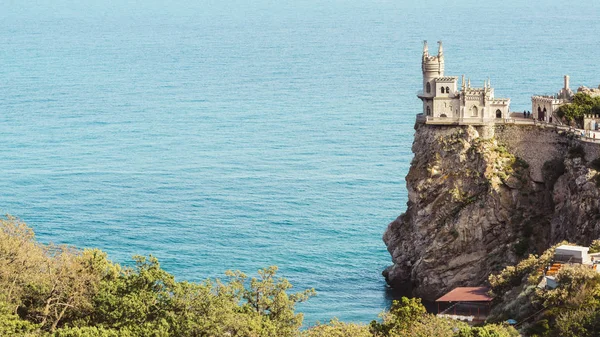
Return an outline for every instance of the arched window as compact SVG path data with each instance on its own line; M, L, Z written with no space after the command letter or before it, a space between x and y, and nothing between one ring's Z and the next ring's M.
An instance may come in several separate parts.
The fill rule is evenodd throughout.
M449 95L450 91L448 85L446 88L446 93L448 93Z
M497 109L496 112L496 118L502 118L502 113L500 109Z
M547 117L547 111L545 106L542 112L542 120L547 121L546 119Z
M444 87L441 87L441 93L445 93L445 91Z
M431 115L431 110L429 106L427 106L426 109L426 115L429 116Z
M429 93L431 92L431 86L429 82L427 82L426 87L426 92Z
M478 116L478 110L477 106L473 105L471 109L471 115L474 117Z

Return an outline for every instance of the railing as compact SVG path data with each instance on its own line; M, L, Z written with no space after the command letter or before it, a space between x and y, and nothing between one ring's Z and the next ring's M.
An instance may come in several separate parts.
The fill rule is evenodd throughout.
M572 134L577 137L582 141L590 143L600 144L600 135L598 138L594 138L588 130L574 128L563 124L551 123L543 121L539 121L534 119L516 118L484 118L462 117L439 117L425 116L422 112L416 115L416 122L420 123L436 125L467 125L496 124L532 125L542 128L551 128Z
M489 307L485 305L469 303L462 302L454 303L454 304L442 311L437 314L438 317L448 318L450 319L468 321L470 322L474 320L477 321L485 320L485 319L489 313Z
M515 124L518 122L513 118L492 118L470 117L440 117L424 116L420 113L417 117L417 121L421 122L425 122L427 124L457 124L461 125L478 124ZM519 121L518 124L533 124L533 122Z

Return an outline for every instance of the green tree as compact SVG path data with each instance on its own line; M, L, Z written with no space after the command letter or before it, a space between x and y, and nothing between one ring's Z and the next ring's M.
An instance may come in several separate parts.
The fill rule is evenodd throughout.
M39 325L34 324L26 320L21 319L19 316L12 312L10 305L3 300L0 300L0 336L16 336L31 337L39 335Z
M589 248L589 253L591 254L600 252L600 240L593 240ZM600 169L600 158L598 158L598 163L597 163Z
M326 324L319 324L306 330L301 332L300 337L371 337L373 336L369 330L368 326L362 325L360 324L344 323L336 319L335 319Z

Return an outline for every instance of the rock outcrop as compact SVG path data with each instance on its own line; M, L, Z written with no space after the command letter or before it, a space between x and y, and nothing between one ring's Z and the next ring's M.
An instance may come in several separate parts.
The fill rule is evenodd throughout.
M415 295L431 300L457 286L472 286L485 284L489 274L498 271L508 264L515 264L528 254L541 252L553 243L565 239L585 245L600 236L600 192L597 173L588 162L600 156L600 145L582 143L552 129L543 129L533 126L432 126L417 123L413 149L415 155L406 178L409 198L407 210L388 226L383 238L394 263L383 272L389 285L399 288L411 288Z

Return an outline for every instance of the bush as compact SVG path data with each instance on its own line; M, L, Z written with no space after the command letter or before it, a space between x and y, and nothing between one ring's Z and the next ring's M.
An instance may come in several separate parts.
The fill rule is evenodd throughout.
M523 257L528 250L530 245L530 241L528 237L524 237L526 238L521 238L513 247L516 255L520 257Z
M526 334L529 336L547 336L549 332L550 328L549 323L547 319L542 319L529 326L526 330Z
M527 169L525 168L529 168L529 164L523 159L519 157L515 157L515 161L514 164L515 168L517 167L521 167Z
M596 253L600 252L600 240L593 240L589 248L589 254Z
M368 326L365 325L339 322L338 320L334 319L328 324L319 324L304 331L300 335L300 337L370 337L374 336L370 333Z
M519 286L526 275L535 276L540 275L537 271L543 268L549 264L553 257L555 248L569 242L563 241L553 246L538 257L531 254L525 259L520 262L515 266L507 266L499 274L491 274L488 278L491 288L493 294L498 295L514 287Z

